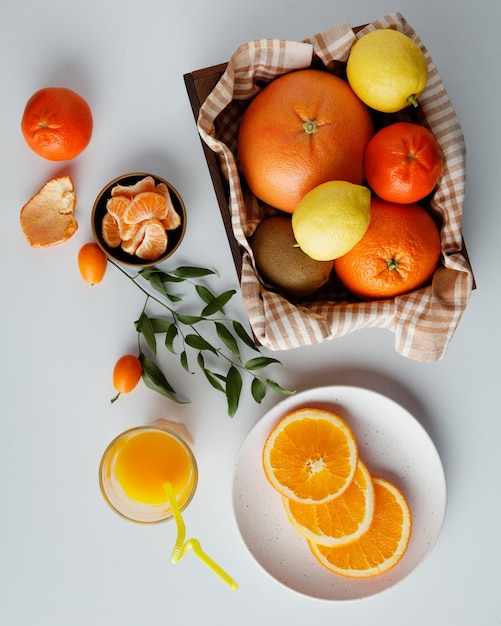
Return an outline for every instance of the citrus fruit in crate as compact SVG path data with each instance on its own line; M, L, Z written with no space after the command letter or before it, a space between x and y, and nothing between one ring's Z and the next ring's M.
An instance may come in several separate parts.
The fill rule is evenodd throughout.
M97 284L101 282L105 274L107 266L107 257L97 244L90 241L82 246L78 254L78 264L81 275L84 280L90 284Z
M410 539L412 524L412 519L408 504L404 496L396 486L389 482L380 478L373 478L375 497L374 515L369 529L355 541L343 546L327 547L310 541L309 546L314 556L324 567L337 574L349 577L366 578L382 574L394 567L401 559L405 553Z
M421 49L411 38L397 30L386 28L372 31L364 35L353 44L348 58L346 71L349 84L357 95L367 106L384 113L394 113L412 105L417 107L417 101L426 86L428 78L427 61Z
M371 192L367 187L337 180L324 183L316 187L307 193L297 206L292 216L292 224L294 235L298 244L303 251L312 258L321 261L333 260L347 253L363 236L369 226L371 218Z
M384 127L373 136L367 145L364 162L367 182L377 196L390 202L405 203L415 203L429 195L436 186L441 175L443 166L443 159L440 145L431 131L419 124L404 122L397 122Z
M287 516L295 530L305 538L325 546L336 546L348 544L356 540L369 529L373 518L374 508L374 490L370 473L364 463L359 459L353 480L343 494L334 498L323 504L306 504L283 497L283 503Z
M290 499L305 503L320 504L340 495L347 489L353 478L357 467L358 459L357 443L351 430L341 418L332 412L314 408L304 408L293 411L280 420L270 433L264 445L262 457L264 472L271 485L280 493Z
M141 377L143 369L140 359L134 355L126 354L119 358L114 366L113 375L113 386L118 393L112 400L113 403L122 393L130 393L137 385Z
M440 260L441 247L440 234L437 226L432 218L424 208L416 204L405 205L394 203L390 203L374 197L371 202L371 222L365 234L349 252L334 261L334 269L338 277L348 290L361 298L370 300L395 297L416 289L430 280Z
M242 118L238 136L238 157L242 173L254 195L271 206L292 213L306 193L323 182L334 180L343 180L360 185L364 180L363 156L367 143L374 132L370 112L354 93L346 81L324 70L306 69L291 72L273 80L251 101Z
M46 247L56 245L66 241L77 231L78 223L74 215L76 200L73 182L70 176L61 176L47 182L21 209L20 218L21 228L31 247Z
M296 244L290 216L286 215L274 215L266 218L260 222L251 239L250 244L253 251L257 270L264 281L275 287L281 293L295 297L304 297L314 293L329 280L333 266L333 261L316 261L302 251Z
M71 160L80 154L87 146L91 138L93 127L93 120L91 110L86 101L78 94L70 89L59 87L50 87L41 89L31 96L25 107L21 123L21 128L26 141L32 150L41 157L54 161Z

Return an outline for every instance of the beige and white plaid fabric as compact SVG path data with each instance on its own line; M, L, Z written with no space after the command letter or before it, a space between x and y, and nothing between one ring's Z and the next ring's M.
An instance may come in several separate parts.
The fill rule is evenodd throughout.
M283 350L326 341L363 328L372 327L386 328L394 333L396 350L406 357L421 361L431 362L442 358L464 311L473 287L473 273L463 252L462 231L462 215L465 181L465 145L459 122L434 63L419 37L400 13L393 13L370 24L356 34L349 24L342 24L301 42L267 39L253 41L241 46L232 57L223 76L201 107L198 120L198 130L203 140L218 156L221 169L229 184L229 206L234 234L243 251L241 286L243 299L252 329L258 341L270 350ZM239 176L236 146L239 121L248 101L276 76L320 62L329 69L347 60L351 44L371 29L394 27L409 36L421 47L428 61L429 77L426 89L420 98L418 113L421 123L429 127L440 143L445 157L445 168L430 208L440 218L443 263L436 271L430 285L406 295L389 300L366 302L355 301L339 287L318 292L311 301L294 304L261 284L254 268L252 252L247 239L264 216L277 211L255 200Z

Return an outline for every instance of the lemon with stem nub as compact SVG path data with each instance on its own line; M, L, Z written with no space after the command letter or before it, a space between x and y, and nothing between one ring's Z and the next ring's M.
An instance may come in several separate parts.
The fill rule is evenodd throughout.
M344 181L329 181L318 186L306 194L294 211L292 218L292 225L296 242L305 254L318 261L327 261L335 259L347 253L364 235L369 225L371 217L371 193L369 188Z
M418 107L418 98L424 90L428 79L428 67L426 59L421 49L411 38L399 31L388 28L369 32L354 43L351 49L346 68L348 81L355 94L368 106L380 112L393 113L410 106Z

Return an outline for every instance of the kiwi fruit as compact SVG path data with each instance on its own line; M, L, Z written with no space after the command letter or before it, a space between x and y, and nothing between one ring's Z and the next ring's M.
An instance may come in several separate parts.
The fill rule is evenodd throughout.
M296 244L290 216L274 215L263 219L256 229L250 241L253 252L257 270L264 282L275 288L281 294L298 298L312 295L329 280L333 267L333 261L316 261L303 252Z

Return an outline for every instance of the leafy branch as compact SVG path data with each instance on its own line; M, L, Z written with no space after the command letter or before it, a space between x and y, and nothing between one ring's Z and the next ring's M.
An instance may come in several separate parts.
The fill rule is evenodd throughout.
M264 374L265 367L274 364L282 364L277 359L263 356L252 338L239 321L226 319L224 308L236 292L232 289L216 295L198 280L216 274L212 270L198 267L182 266L168 272L153 266L144 268L133 277L116 263L109 260L118 269L145 294L145 303L139 318L134 322L138 335L139 355L143 368L142 378L147 387L180 404L190 402L175 391L153 358L145 354L141 347L141 339L155 357L161 335L163 338L163 345L169 352L178 356L182 367L187 372L193 374L195 364L200 369L211 386L226 396L229 416L233 417L238 408L243 386L243 375L250 377L250 391L255 402L261 403L269 388L285 396L295 393L285 389ZM181 296L173 292L171 288L179 283L187 283L193 287L203 306L199 314L183 314L175 306L183 301ZM162 317L152 316L147 313L147 305L151 300L165 309L166 315ZM215 331L220 344L215 346L204 331L208 325ZM243 353L249 349L254 355L247 359ZM147 289L144 285L148 285L154 292Z

